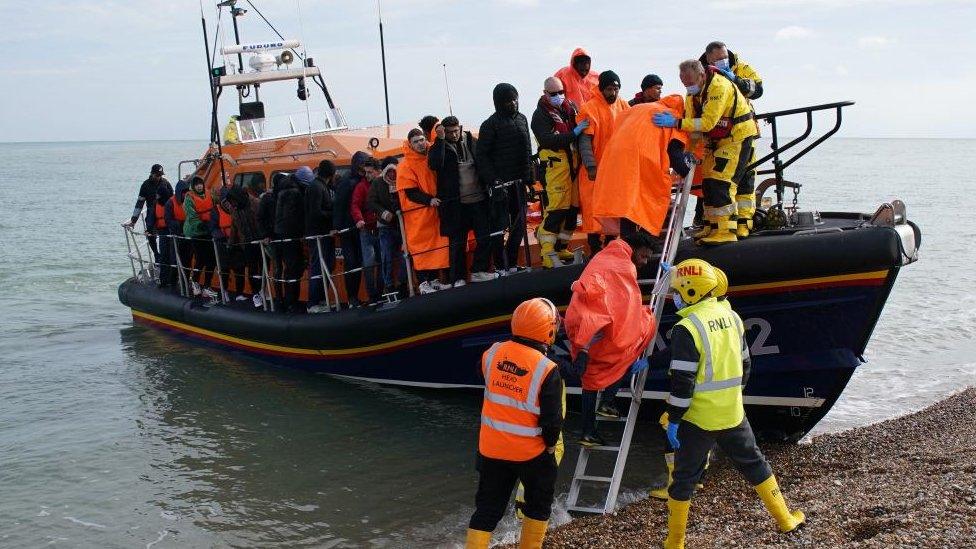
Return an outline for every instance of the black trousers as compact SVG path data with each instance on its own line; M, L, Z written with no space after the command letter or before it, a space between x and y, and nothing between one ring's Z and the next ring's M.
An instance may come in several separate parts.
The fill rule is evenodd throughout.
M239 245L229 245L226 240L217 242L217 248L219 255L221 273L220 274L224 290L231 295L242 294L244 289L244 269L245 265L242 247ZM234 290L232 291L229 283L232 279L234 283Z
M250 280L250 289L252 294L257 294L262 290L263 280L263 272L261 251L259 244L241 244L243 259L243 265L246 269ZM238 293L242 293L244 289L243 285L238 288Z
M528 461L520 462L495 459L478 455L479 484L475 499L476 508L469 522L469 528L488 532L493 531L505 512L517 482L521 482L524 488L525 503L522 509L524 516L535 520L547 521L550 515L558 469L554 454L543 451L540 455Z
M503 234L491 237L492 246L491 246L495 269L515 267L518 263L519 248L523 246L526 233L525 205L525 193L524 186L516 185L507 191L506 205L508 221L508 239L503 243ZM526 257L526 265L531 264Z
M343 261L344 280L347 299L348 303L358 303L360 290L362 279L362 270L357 270L354 272L347 272L353 269L360 269L362 266L362 253L359 233L358 229L354 228L346 232L340 234L340 239Z
M197 269L197 280L201 286L206 287L213 283L213 277L216 264L216 259L212 240L210 238L196 237L192 241L193 246L194 268Z
M282 308L283 312L297 309L300 292L300 280L305 270L305 257L301 241L289 241L278 244L278 254L282 264L282 278L290 281L283 283Z
M460 210L459 223L449 236L450 252L450 283L465 279L467 274L467 240L469 231L473 231L476 239L476 246L471 267L472 272L483 272L488 270L488 266L491 247L487 199L480 202L470 204L460 203L458 206Z
M672 499L684 501L690 500L695 488L703 474L710 450L716 443L748 482L754 487L772 476L771 468L756 444L755 438L748 419L744 418L738 426L729 429L714 431L707 431L687 421L681 420L678 431L680 446L675 453L675 466L672 483L668 491Z

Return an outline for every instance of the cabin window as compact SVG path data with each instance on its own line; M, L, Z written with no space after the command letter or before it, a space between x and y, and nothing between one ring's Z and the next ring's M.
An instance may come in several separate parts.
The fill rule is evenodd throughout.
M261 189L267 189L267 186L265 176L263 172L249 172L245 173L239 173L235 175L234 181L234 185L245 188L249 188L253 185L257 184Z

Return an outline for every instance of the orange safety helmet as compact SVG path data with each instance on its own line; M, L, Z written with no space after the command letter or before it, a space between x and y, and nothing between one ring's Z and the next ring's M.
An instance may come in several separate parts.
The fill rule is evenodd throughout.
M552 302L545 298L533 298L520 303L512 314L511 328L513 335L550 345L554 342L559 323L559 315L558 310Z

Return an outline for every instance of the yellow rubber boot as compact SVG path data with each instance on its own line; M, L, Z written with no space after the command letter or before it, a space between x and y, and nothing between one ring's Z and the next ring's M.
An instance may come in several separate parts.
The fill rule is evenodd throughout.
M559 233L558 238L562 249L557 251L558 258L562 261L567 262L571 262L575 261L575 254L568 249L572 238L572 232L566 232L564 231Z
M741 194L736 196L737 214L737 227L736 234L739 239L747 238L753 229L753 216L755 212L755 194Z
M674 467L674 452L669 452L664 454L668 475L667 480L667 484L662 488L655 489L650 491L649 495L654 498L664 500L669 500L668 488L671 486Z
M547 529L548 521L541 521L525 517L523 520L519 542L518 549L541 549L544 537Z
M730 215L720 215L713 217L707 217L711 227L711 232L700 240L702 244L711 245L715 245L736 242L737 240L736 232L737 228L737 221Z
M669 512L668 521L668 535L663 545L664 549L684 549L685 543L685 536L690 506L690 501L673 500L669 498L668 503Z
M465 549L488 549L492 533L485 531L477 530L469 528L467 531Z
M543 267L549 269L555 266L561 266L555 250L556 235L539 229L537 236L540 246L540 252Z
M755 488L764 505L768 511L776 521L780 532L785 533L793 531L805 522L805 515L799 511L790 511L782 494L774 474L767 479L755 487Z

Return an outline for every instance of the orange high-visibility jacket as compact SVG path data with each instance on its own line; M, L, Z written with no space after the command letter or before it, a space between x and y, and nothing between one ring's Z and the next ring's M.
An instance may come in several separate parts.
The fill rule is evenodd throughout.
M584 269L580 277L571 287L573 294L565 316L565 329L571 345L571 354L574 359L581 350L588 348L590 359L582 378L582 387L586 390L603 390L623 377L632 363L640 356L655 334L656 325L648 307L643 305L635 267L631 259L632 249L622 240L618 239L611 242L591 259Z
M573 59L580 56L585 56L590 57L585 49L578 47L572 53L570 60L569 65L558 70L554 75L561 80L568 99L572 100L577 106L582 105L587 101L593 97L599 95L597 88L599 76L597 72L591 68L590 72L584 77L580 76L573 67Z
M603 168L602 157L607 145L616 129L620 115L631 107L625 100L618 97L614 103L608 104L601 93L582 105L577 116L578 121L585 119L589 121L589 126L583 131L592 137L593 153L597 163L597 174ZM579 197L582 220L579 230L586 233L596 233L601 231L601 225L594 220L592 213L592 199L595 182L590 180L585 169L581 169L579 176Z
M479 452L485 457L513 461L527 461L540 455L546 448L539 425L540 407L539 398L543 381L555 367L554 363L537 350L512 341L493 344L482 356L482 370L485 380L485 387L479 441Z
M677 98L677 105L682 105L682 97L674 95L657 102L636 105L618 117L616 131L604 150L599 166L592 202L592 215L603 228L603 232L611 234L619 232L619 219L625 218L637 224L652 234L659 235L670 204L672 178L669 173L670 163L667 149L671 139L676 139L688 146L688 135L680 130L656 127L651 120L655 113L669 112L678 118L682 116L681 111L668 106Z
M440 234L438 212L436 207L419 205L409 200L404 192L408 189L417 188L428 195L436 196L436 176L428 167L426 155L420 154L410 148L409 143L405 141L403 147L404 157L397 170L397 190L399 194L401 207L404 213L404 242L413 259L414 267L419 270L435 270L449 267L448 239Z

